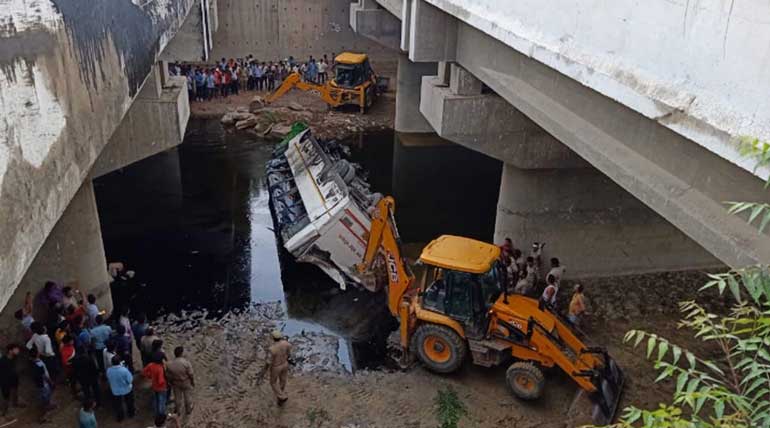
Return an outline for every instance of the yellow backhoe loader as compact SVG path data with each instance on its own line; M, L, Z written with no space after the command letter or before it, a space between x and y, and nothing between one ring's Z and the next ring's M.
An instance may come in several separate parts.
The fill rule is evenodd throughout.
M536 399L542 394L545 382L542 369L558 366L586 392L594 404L592 411L594 423L607 424L614 418L624 383L624 374L605 349L586 346L573 331L568 322L536 299L507 293L503 280L504 270L499 262L500 249L494 245L462 237L443 235L424 247L418 262L425 268L417 279L401 255L399 234L394 221L394 199L385 196L377 205L372 214L372 224L363 261L356 268L371 281L386 283L387 303L390 311L399 321L400 362L407 366L415 357L431 371L447 374L458 369L469 354L474 364L489 367L511 362L506 373L506 381L514 395L525 400Z
M323 101L333 108L350 104L359 106L361 114L372 106L376 98L383 90L383 86L387 86L386 80L378 78L372 69L366 54L361 54L346 52L338 55L335 59L334 79L330 79L324 84L319 84L303 81L302 76L296 72L289 75L277 89L266 98L266 103L272 103L294 88L304 91L310 91L319 95Z

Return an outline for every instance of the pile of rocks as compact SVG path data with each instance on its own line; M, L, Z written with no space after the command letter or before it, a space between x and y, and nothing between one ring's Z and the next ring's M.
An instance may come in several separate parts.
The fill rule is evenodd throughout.
M322 139L340 139L362 131L374 129L384 129L388 127L389 123L379 123L379 119L364 115L333 111L320 111L316 109L308 108L297 102L291 102L281 105L267 105L262 97L254 96L247 106L240 107L233 111L226 112L221 118L221 122L225 127L254 134L256 136L273 139L281 139L290 132L292 123L299 121L306 123L312 128L315 136Z

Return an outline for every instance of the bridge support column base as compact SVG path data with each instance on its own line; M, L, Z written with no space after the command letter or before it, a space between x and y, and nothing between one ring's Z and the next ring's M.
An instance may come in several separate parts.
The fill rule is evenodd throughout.
M594 168L522 170L506 163L503 168L495 227L495 242L501 242L508 236L527 256L533 242L547 242L542 263L547 266L549 257L558 257L566 267L569 277L592 277L696 269L723 266L718 260L660 216Z

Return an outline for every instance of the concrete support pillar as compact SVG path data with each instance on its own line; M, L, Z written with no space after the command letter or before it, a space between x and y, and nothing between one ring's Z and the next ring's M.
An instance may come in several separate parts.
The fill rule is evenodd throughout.
M422 77L426 75L434 75L436 72L436 63L415 63L410 61L405 54L400 54L398 62L396 104L395 131L400 132L416 133L425 132L433 132L433 129L420 112L420 96Z
M507 164L503 167L495 230L495 243L509 236L517 247L528 253L533 242L546 242L544 265L550 257L558 257L566 267L569 277L609 276L660 271L671 271L722 266L718 260L660 216L594 168L523 170Z
M410 0L408 40L409 59L416 62L454 61L456 57L457 37L458 27L456 18L423 0Z
M43 287L45 282L51 280L63 285L72 282L77 282L79 288L85 296L90 293L96 296L99 307L108 311L112 310L112 303L109 284L110 278L107 272L107 264L92 182L88 179L83 184L69 204L31 264L2 313L2 331L10 335L16 334L16 321L13 317L13 313L22 306L26 292L38 293ZM35 312L38 318L44 308L36 308Z
M437 64L437 75L435 80L435 84L439 86L449 86L450 82L450 74L452 67L452 63L445 61L439 61Z
M482 82L461 66L455 63L451 63L451 69L449 83L450 89L453 94L463 96L481 95L482 91Z

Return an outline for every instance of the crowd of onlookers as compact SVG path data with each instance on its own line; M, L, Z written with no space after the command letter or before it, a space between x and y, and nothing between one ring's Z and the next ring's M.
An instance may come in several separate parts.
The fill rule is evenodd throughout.
M178 428L193 409L192 392L195 384L192 366L184 356L183 347L174 348L174 358L168 358L163 349L163 341L156 333L143 314L131 315L126 307L109 315L97 306L97 298L92 294L85 296L74 286L61 287L50 280L36 296L27 293L23 307L14 314L20 323L22 344L13 343L6 345L4 354L0 359L0 389L2 393L2 416L8 419L10 407L23 407L18 398L19 377L17 360L26 355L31 362L32 382L36 388L40 409L40 422L49 422L50 411L55 408L54 399L59 390L68 390L83 403L77 417L80 428L93 428L97 427L95 408L111 403L117 421L135 417L134 388L134 374L140 374L150 380L152 391L152 408L156 426L163 427L170 422ZM176 414L169 416L166 406L172 396L175 401ZM142 368L140 372L134 368L134 349L138 350Z
M323 84L329 79L329 74L333 71L335 54L333 53L330 60L325 53L319 60L311 56L304 62L297 61L291 56L283 60L271 61L261 61L249 55L245 58L227 60L223 57L218 63L211 65L202 65L174 63L169 65L171 74L186 77L189 100L201 101L233 95L237 95L240 91L273 91L292 73L299 73L303 80L314 83Z
M556 257L550 258L550 268L542 281L541 277L542 267L542 251L546 244L537 242L533 243L530 255L525 257L520 249L515 248L510 238L505 238L504 243L500 246L501 250L500 260L505 269L506 292L538 297L543 304L556 310L560 288L566 269ZM573 292L567 311L567 319L575 326L579 326L586 313L586 304L582 285L575 284Z

